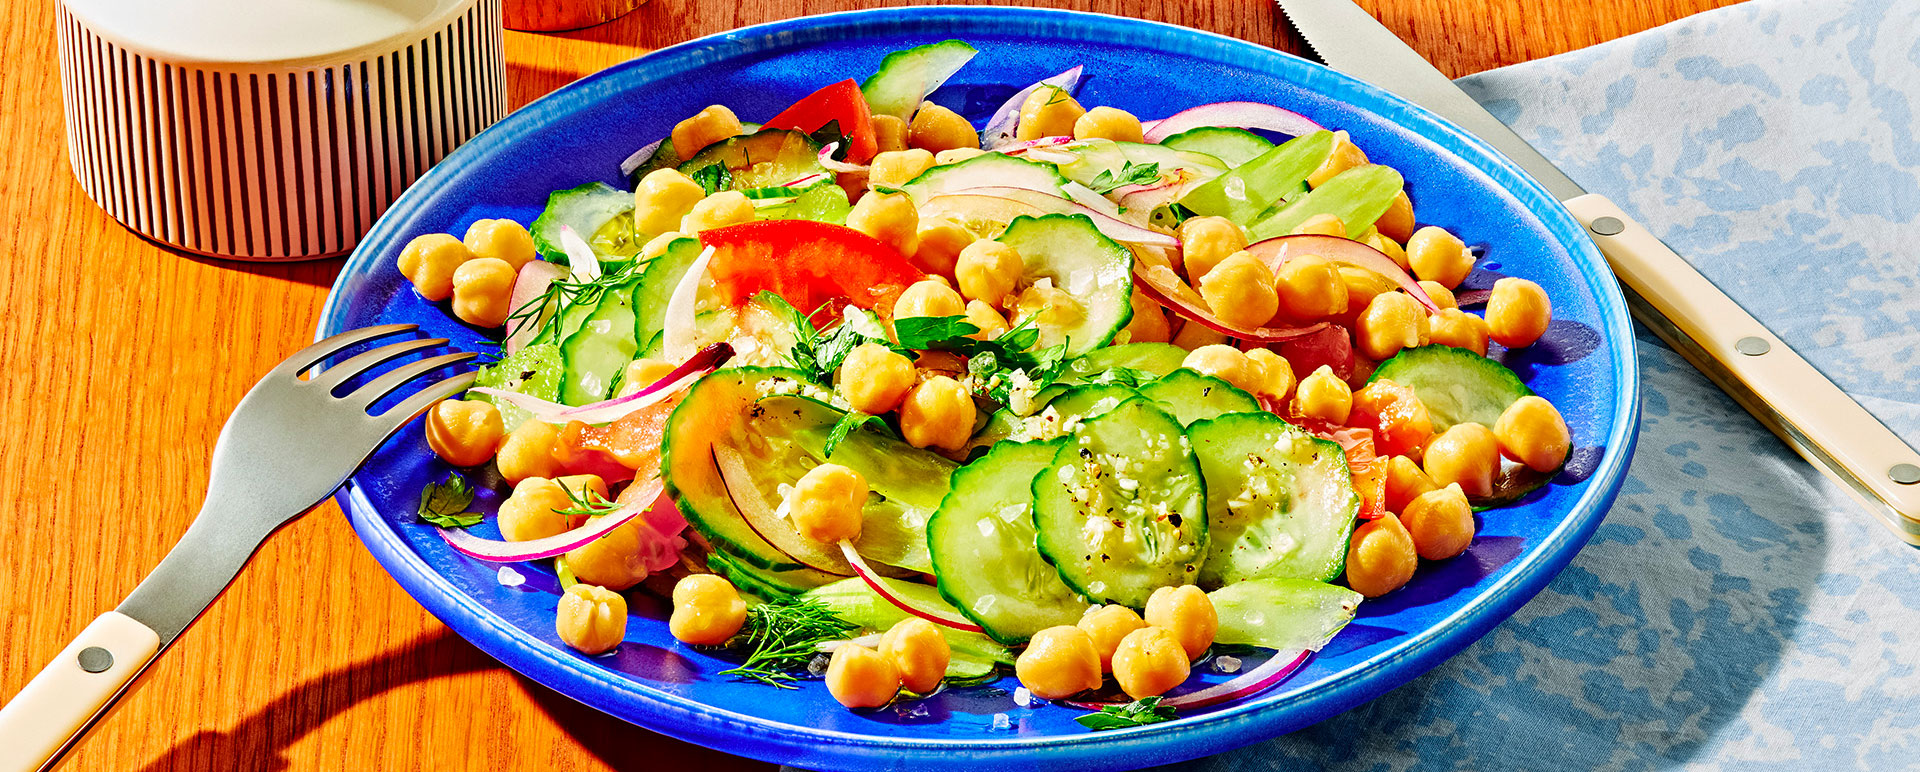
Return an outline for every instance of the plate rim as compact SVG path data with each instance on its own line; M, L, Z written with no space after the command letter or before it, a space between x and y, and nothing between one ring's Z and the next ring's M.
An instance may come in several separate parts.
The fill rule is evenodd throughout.
M1205 45L1254 57L1275 57L1285 67L1336 83L1343 94L1365 97L1363 109L1432 142L1492 178L1569 251L1587 279L1602 318L1602 339L1617 356L1613 374L1619 387L1604 455L1590 479L1595 481L1517 567L1467 603L1402 644L1329 676L1330 687L1294 695L1274 694L1183 721L1086 735L965 739L885 737L779 723L606 675L603 667L535 641L452 586L387 524L351 479L336 496L358 536L392 577L429 612L506 666L564 695L651 730L727 751L791 763L827 760L898 764L900 751L968 751L968 757L945 762L970 766L1035 750L1072 754L1074 764L1156 762L1169 751L1142 756L1142 751L1196 744L1202 753L1170 752L1188 758L1270 739L1272 732L1259 730L1305 712L1318 722L1402 684L1464 649L1514 613L1558 575L1592 536L1619 493L1637 440L1640 399L1638 359L1625 301L1602 256L1574 219L1543 186L1485 142L1431 111L1378 87L1298 56L1230 36L1162 22L1106 14L1046 8L937 5L854 10L792 18L716 33L669 46L598 71L531 101L469 140L421 176L377 219L343 266L323 308L315 340L339 330L348 309L348 280L376 268L383 243L427 202L430 190L474 161L485 146L512 142L520 131L537 128L544 114L593 97L595 88L629 71L675 62L683 72L715 61L792 46L797 32L820 33L868 24L924 27L945 18L986 17L1027 23L1085 23L1137 33L1127 44L1198 54ZM582 698L596 694L631 699L639 709L633 716ZM561 686L584 684L581 696ZM723 740L747 743L722 747Z

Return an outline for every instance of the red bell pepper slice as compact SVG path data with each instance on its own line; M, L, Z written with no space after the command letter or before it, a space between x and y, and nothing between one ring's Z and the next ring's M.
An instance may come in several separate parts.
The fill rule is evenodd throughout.
M842 301L891 316L893 305L907 286L925 277L925 273L908 262L896 249L872 237L847 227L807 220L764 220L702 231L700 241L714 250L707 272L721 301L736 307L764 291L774 292L803 313L810 313L830 302Z
M856 164L867 164L877 152L877 141L873 127L870 108L856 81L849 79L822 88L797 102L787 109L764 123L764 128L793 130L808 134L815 132L830 122L837 121L840 132L845 136L848 147L847 161Z

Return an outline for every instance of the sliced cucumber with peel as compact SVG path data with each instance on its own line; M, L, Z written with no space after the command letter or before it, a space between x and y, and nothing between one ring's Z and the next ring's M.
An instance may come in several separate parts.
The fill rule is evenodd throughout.
M1053 166L999 153L986 153L955 163L935 166L902 185L901 189L918 205L938 196L986 186L1009 187L1038 191L1065 198L1063 186L1069 181Z
M665 320L666 307L674 291L689 268L698 258L704 248L696 238L686 237L673 240L664 253L647 264L644 268L634 293L633 305L635 312L633 337L641 346L640 356L658 358L661 354L660 336Z
M1132 252L1101 234L1086 215L1051 214L1039 217L1022 216L1014 219L996 240L1014 248L1024 261L1020 286L1029 286L1043 280L1064 291L1078 304L1078 313L1060 325L1039 323L1039 346L1044 347L1065 343L1069 356L1083 354L1104 346L1132 320Z
M560 346L564 369L559 402L570 405L584 405L608 399L628 363L632 361L637 350L634 305L636 280L615 285L606 289L578 329L566 338Z
M1260 411L1260 405L1252 395L1221 379L1186 369L1179 369L1165 376L1143 385L1138 390L1141 395L1155 401L1185 425L1231 413Z
M1353 487L1345 455L1338 443L1316 438L1269 412L1233 413L1196 423L1187 430L1206 481L1209 549L1197 583L1204 587L1219 587L1254 579L1291 578L1327 581L1340 575L1360 501Z
M952 488L928 525L928 539L940 595L999 642L1013 646L1026 641L1034 633L1051 626L1075 624L1088 605L1059 578L1059 574L1034 549L1032 485L1035 476L1049 466L1064 440L1030 443L1002 442L954 474Z
M1271 150L1275 146L1272 142L1248 130L1230 127L1198 127L1164 139L1159 144L1166 147L1209 155L1232 167L1237 167Z
M633 193L598 182L592 182L574 188L551 192L545 208L528 229L537 250L547 260L567 266L570 261L560 241L560 228L567 225L577 234L603 259L631 257L640 247L638 235L633 233L632 211L635 205Z
M473 385L523 393L544 400L552 401L558 398L563 369L559 348L551 344L531 344L480 371ZM504 430L510 432L532 416L529 411L493 397L484 395L473 395L474 399L495 404L501 414Z
M832 174L820 164L818 157L820 146L802 133L780 129L768 129L745 135L737 136L709 145L679 165L679 170L691 176L711 165L724 165L730 176L729 190L740 190L780 186L810 174Z
M874 632L883 632L911 615L877 593L860 578L849 578L808 591L803 597L818 601L843 620ZM1014 664L1013 654L1004 646L979 633L937 626L955 656L964 655L971 659L1010 665ZM883 578L890 592L915 607L952 617L960 617L961 613L946 601L933 586Z
M1238 582L1207 593L1218 618L1218 628L1214 639L1216 643L1254 645L1283 651L1295 649L1318 650L1353 619L1363 598L1360 594L1344 587L1303 579L1266 578Z
M1429 345L1406 349L1377 367L1368 381L1389 380L1411 389L1429 411L1436 435L1459 423L1479 423L1491 429L1505 409L1523 397L1535 394L1512 371L1499 363L1466 349L1437 345Z
M861 91L874 115L890 115L908 122L919 108L922 101L976 55L976 49L961 40L946 40L890 53L884 58L874 74L861 83Z
M1228 164L1213 156L1158 144L1123 142L1101 139L1080 140L1066 150L1076 157L1074 161L1060 165L1060 172L1073 181L1100 189L1095 183L1105 173L1108 181L1118 179L1129 165L1136 167L1155 165L1162 178L1169 178L1178 171L1183 172L1186 180L1195 182L1213 179L1228 171Z

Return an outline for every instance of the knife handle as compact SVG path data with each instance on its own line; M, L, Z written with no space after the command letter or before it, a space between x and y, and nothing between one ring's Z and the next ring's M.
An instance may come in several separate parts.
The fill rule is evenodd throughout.
M1564 202L1606 256L1626 289L1665 319L1638 317L1790 446L1848 490L1906 541L1920 547L1920 455L1674 252L1606 197L1590 193Z
M157 655L161 644L157 633L143 624L117 611L110 611L95 619L18 693L0 707L0 772L32 772L51 768L62 752L100 716Z

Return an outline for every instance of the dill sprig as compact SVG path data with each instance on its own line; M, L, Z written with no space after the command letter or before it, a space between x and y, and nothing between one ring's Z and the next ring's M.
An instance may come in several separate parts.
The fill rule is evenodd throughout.
M537 324L534 337L541 337L553 326L560 324L563 310L574 305L595 304L610 290L633 279L643 266L643 261L635 260L619 264L592 280L581 282L558 279L552 282L542 294L529 300L511 312L505 325L509 336L518 333L525 325Z
M557 514L574 515L583 515L592 517L606 515L618 510L621 506L613 501L607 499L591 489L585 488L577 493L563 481L555 480L559 485L573 506L564 510L555 510Z
M735 644L749 649L747 659L739 666L720 673L784 688L796 688L787 683L796 680L816 654L818 645L824 642L845 639L860 627L839 618L826 606L815 599L794 597L776 600L751 608Z

